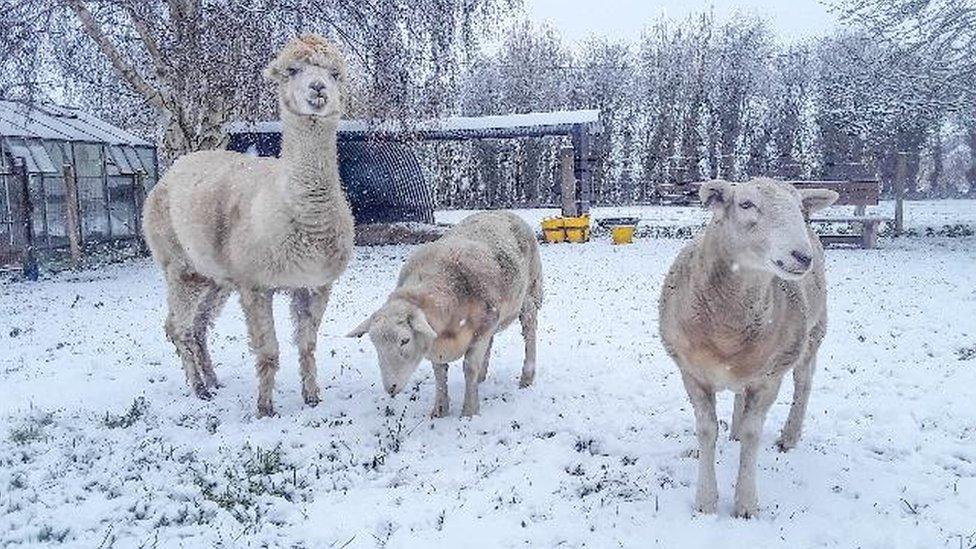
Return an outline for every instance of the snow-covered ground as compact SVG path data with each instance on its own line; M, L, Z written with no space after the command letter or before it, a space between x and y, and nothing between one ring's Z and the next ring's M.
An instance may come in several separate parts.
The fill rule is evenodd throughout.
M239 307L232 301L215 327L212 349L224 386L210 403L189 396L176 358L162 332L164 301L159 275L147 259L0 289L0 547L64 543L72 547L439 547L707 547L972 547L976 542L976 237L891 239L875 250L827 250L830 326L821 354L804 436L797 450L782 455L770 447L786 417L791 391L785 387L767 422L758 464L762 516L748 521L729 518L739 446L720 435L718 466L721 499L719 516L699 516L691 512L696 465L692 414L676 371L657 338L656 298L664 272L685 240L639 238L632 246L612 247L603 238L584 245L555 245L542 248L548 295L541 315L539 375L530 390L516 388L522 353L517 326L496 340L479 418L457 418L463 385L459 368L451 369L452 417L430 421L433 381L426 365L415 378L415 386L393 400L384 394L369 342L341 337L384 299L410 247L362 248L337 286L318 340L323 403L313 410L302 406L285 300L276 304L283 358L276 396L279 418L254 419L256 385ZM723 418L731 412L731 394L720 399Z

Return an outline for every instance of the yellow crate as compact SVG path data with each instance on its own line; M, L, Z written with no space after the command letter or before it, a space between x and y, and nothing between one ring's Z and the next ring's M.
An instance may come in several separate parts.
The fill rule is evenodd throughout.
M588 215L576 217L567 217L563 218L566 235L566 239L570 242L577 243L585 242L589 240L590 225L590 219Z
M541 224L545 241L549 243L558 243L566 241L566 233L564 229L563 217L554 217L552 218L547 218L542 220Z

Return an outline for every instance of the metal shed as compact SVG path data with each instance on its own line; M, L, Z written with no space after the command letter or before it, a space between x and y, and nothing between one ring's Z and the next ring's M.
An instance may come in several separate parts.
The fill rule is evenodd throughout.
M0 100L0 264L8 263L28 250L68 246L68 212L76 205L79 243L138 238L141 200L158 179L157 153L153 144L77 109L59 106ZM31 222L25 223L29 214Z

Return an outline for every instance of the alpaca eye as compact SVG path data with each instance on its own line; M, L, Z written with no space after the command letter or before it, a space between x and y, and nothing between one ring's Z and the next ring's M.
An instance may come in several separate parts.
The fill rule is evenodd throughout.
M286 74L288 77L292 77L300 73L301 72L301 68L297 67L288 67L286 70Z
M410 343L410 339L406 338L408 339L402 339L400 340L400 344L401 346L405 346Z
M739 204L740 208L746 210L750 209L755 208L755 204L752 202L747 200L745 201L744 201Z
M331 76L332 76L334 80L340 80L341 74L338 70L334 70L331 72Z

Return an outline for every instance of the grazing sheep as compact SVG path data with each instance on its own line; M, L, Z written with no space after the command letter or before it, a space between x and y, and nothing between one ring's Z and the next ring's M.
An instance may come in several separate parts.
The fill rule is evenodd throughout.
M478 384L485 379L494 335L519 318L525 345L525 354L520 386L529 387L535 376L537 312L542 300L541 262L535 235L531 228L516 215L506 212L489 212L469 216L438 240L421 247L411 254L400 273L396 289L382 307L350 333L349 337L359 337L368 333L377 351L384 387L391 396L401 391L424 357L432 362L436 385L435 401L431 417L443 417L448 413L447 370L449 362L464 357L465 395L461 415L472 416L479 412Z
M738 517L751 517L758 511L755 475L759 439L767 412L777 396L783 375L792 368L794 376L794 400L778 446L785 452L798 442L809 394L816 353L826 329L826 292L821 244L815 233L807 227L804 217L835 202L837 193L821 189L798 191L788 184L765 179L756 179L740 185L718 180L701 184L701 202L714 213L703 233L681 251L666 277L660 296L660 332L665 348L678 366L694 410L699 447L699 476L695 504L700 512L715 513L718 498L715 474L715 449L717 433L716 391L727 389L736 392L732 437L742 440L734 512Z
M279 359L272 308L273 293L280 290L290 293L296 343L299 348L303 400L312 407L319 402L314 353L318 329L333 284L351 259L353 243L353 217L338 178L336 132L345 99L345 62L336 47L322 37L309 35L291 40L265 70L265 76L277 84L283 130L281 159L259 158L228 151L195 152L179 158L147 198L143 215L144 235L166 281L169 310L164 329L182 361L188 385L202 399L212 398L210 390L218 386L206 345L208 329L232 290L239 291L253 353L257 354L258 416L273 415L272 392Z

